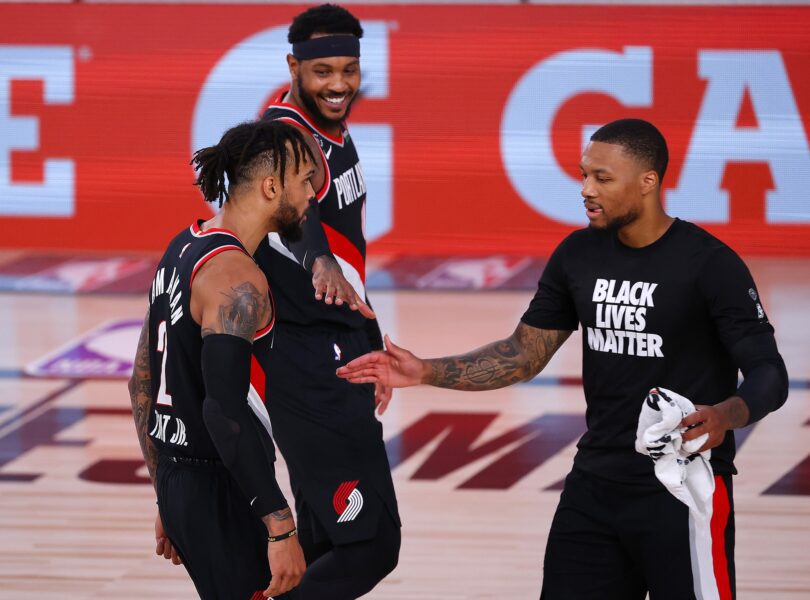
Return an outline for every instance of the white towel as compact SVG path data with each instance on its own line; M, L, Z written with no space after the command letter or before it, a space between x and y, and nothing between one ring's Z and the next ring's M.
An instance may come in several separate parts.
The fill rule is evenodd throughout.
M694 440L683 442L682 435L686 428L679 426L682 418L696 410L693 404L689 399L664 388L653 388L644 400L639 418L635 448L638 452L650 456L654 462L655 474L668 491L689 507L689 520L692 567L696 596L700 600L711 600L720 599L713 570L711 528L714 486L713 470L709 462L711 451L697 452L709 437L705 434Z

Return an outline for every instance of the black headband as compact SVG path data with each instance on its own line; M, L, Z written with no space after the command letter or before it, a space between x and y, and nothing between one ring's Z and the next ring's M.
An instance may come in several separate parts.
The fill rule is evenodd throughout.
M353 35L332 35L328 36L319 37L292 44L292 53L295 58L301 60L309 60L319 58L341 56L360 57L360 39Z

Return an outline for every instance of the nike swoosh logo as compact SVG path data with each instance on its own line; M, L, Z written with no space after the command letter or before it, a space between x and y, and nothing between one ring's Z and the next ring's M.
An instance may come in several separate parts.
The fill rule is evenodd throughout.
M250 503L250 506L252 506L258 497L259 496L257 496L253 498Z
M333 146L330 145L328 149L325 153L325 157L328 159L330 158L333 147Z

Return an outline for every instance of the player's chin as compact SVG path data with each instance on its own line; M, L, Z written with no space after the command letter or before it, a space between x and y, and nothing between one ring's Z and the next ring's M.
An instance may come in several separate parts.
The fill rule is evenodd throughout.
M327 102L323 101L320 104L320 116L326 121L330 123L339 123L344 120L347 112L347 107L336 108L331 106Z

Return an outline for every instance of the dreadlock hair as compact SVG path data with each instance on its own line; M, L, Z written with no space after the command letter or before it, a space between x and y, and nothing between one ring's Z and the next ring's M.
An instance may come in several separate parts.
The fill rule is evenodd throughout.
M288 32L288 40L290 44L309 40L314 33L337 34L350 34L362 39L363 30L358 19L343 7L333 4L323 4L308 9L294 18Z
M242 123L226 131L218 144L198 150L194 153L191 163L198 173L195 183L200 189L207 203L218 201L220 207L226 202L235 188L252 179L262 172L278 172L281 186L284 186L286 165L291 158L297 173L304 156L313 163L317 161L299 128L279 121L255 121Z
M639 119L620 119L607 124L600 128L590 137L591 141L620 145L626 153L637 159L657 173L660 181L662 181L668 165L668 151L665 139L659 130L649 122Z

